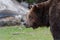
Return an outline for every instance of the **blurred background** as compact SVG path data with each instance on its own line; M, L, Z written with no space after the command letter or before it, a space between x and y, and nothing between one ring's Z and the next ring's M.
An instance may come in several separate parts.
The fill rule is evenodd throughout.
M9 25L7 26L13 25L11 26L15 25L18 25L23 24L23 19L25 19L25 17L30 8L30 5L35 5L33 4L39 3L47 0L0 0L0 26L4 26Z

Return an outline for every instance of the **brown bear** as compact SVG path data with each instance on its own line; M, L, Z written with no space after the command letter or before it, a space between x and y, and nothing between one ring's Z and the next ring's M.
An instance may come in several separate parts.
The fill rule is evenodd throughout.
M48 3L50 7L49 8L49 19L50 27L54 40L60 40L60 0L50 0L46 1L47 5ZM46 5L45 3L44 5Z
M38 3L38 5L37 4L32 6L32 8L30 9L30 11L27 13L26 20L25 20L25 24L24 25L28 27L33 27L33 28L36 28L40 26L43 27L43 26L46 26L49 27L49 15L48 14L49 13L49 6L47 6L45 7L45 6L43 7L42 3ZM41 5L41 6L40 5ZM39 7L40 6L40 7Z
M34 7L31 8L31 10L27 16L27 20L26 20L27 21L26 24L29 24L29 26L32 25L33 23L35 26L40 23L39 22L41 23L41 25L43 24L41 23L42 21L40 22L41 19L42 19L41 13L44 14L42 13L43 11L42 11L44 7L45 8L45 7L48 8L49 5L49 23L50 23L50 27L54 40L60 40L60 0L49 0L45 2L42 2L42 3L37 4L38 6L35 6L35 9L33 10ZM40 7L37 9L37 7ZM38 10L41 10L41 11L38 11ZM36 16L36 15L39 15L39 16ZM36 22L35 24L34 22ZM30 13L31 13L31 16ZM33 20L33 19L35 19ZM36 23L38 23L36 24ZM42 9L41 9L42 8ZM36 9L36 10L35 9ZM39 13L40 13L40 14ZM46 13L45 13L46 14ZM33 14L33 15L32 15ZM40 18L40 19L39 19ZM39 19L39 20L38 19Z
M50 5L51 3L49 11L49 17L50 27L54 40L60 40L60 0L51 0Z

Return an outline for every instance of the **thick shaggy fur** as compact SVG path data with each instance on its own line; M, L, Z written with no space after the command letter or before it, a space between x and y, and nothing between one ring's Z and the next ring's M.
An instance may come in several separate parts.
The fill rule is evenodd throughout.
M42 5L44 4L44 6L41 7L43 7L49 6L49 19L50 27L54 40L60 40L60 0L49 0L47 1L42 3ZM42 6L40 4L39 7L40 7Z
M54 39L55 40L60 40L60 0L49 0L47 1L40 4L39 5L38 7L46 7L49 6L49 19L50 27L52 34L52 35ZM42 4L42 6L40 5Z
M50 27L54 40L60 40L60 0L48 0L48 1L37 4L38 6L35 8L33 13L31 12L32 11L33 7L32 8L30 12L29 15L32 15L32 14L38 14L40 11L38 12L38 10L36 8L39 7L38 9L40 9L40 8L48 7L49 6L49 23L50 23ZM38 23L40 22L41 23L40 21L39 22L37 22L39 20L37 19L36 21L34 20L32 20ZM31 19L29 23L32 21ZM32 13L30 14L30 13ZM36 9L36 10L35 9ZM41 9L42 10L42 9ZM36 11L37 11L37 12ZM38 12L38 13L37 12ZM41 14L41 13L40 13ZM42 13L43 14L43 13ZM46 13L45 13L46 14ZM29 16L28 17L29 17ZM30 16L31 17L31 16ZM36 18L36 17L35 18ZM40 18L40 17L39 18ZM42 18L42 17L41 17ZM29 18L28 18L29 19ZM40 19L41 20L41 19ZM35 26L36 26L36 25Z
M49 11L49 18L51 31L53 36L54 40L60 40L60 0L52 0L51 5Z
M42 4L44 3L39 3L37 4L32 6L32 7L28 13L27 14L25 25L28 27L31 27L36 28L40 26L42 27L45 26L49 27L49 13L48 15L49 11L49 6Z

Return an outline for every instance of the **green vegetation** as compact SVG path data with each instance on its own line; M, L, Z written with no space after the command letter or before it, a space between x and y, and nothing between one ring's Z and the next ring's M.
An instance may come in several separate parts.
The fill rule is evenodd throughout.
M50 28L42 27L44 28L38 28L33 30L32 28L27 28L19 26L13 26L15 27L10 26L12 27L0 27L0 40L52 40L52 37L50 32Z

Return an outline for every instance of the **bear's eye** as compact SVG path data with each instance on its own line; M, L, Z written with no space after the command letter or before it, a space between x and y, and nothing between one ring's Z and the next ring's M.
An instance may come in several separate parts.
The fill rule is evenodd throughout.
M33 17L29 15L29 18L32 19L33 19Z

